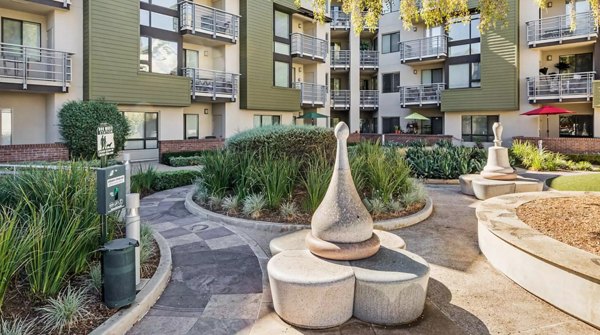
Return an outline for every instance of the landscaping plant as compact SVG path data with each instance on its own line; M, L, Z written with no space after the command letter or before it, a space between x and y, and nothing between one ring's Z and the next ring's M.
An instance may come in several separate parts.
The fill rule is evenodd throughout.
M246 215L254 219L259 219L262 214L262 212L265 208L267 204L266 200L262 194L251 194L244 199L242 212Z
M316 155L309 160L308 161L305 172L301 178L302 184L306 192L306 196L304 206L309 213L313 213L318 207L325 195L331 178L333 167L326 159L323 155Z
M263 154L258 164L254 167L253 175L256 175L256 182L264 193L267 204L270 208L277 209L283 200L291 198L292 194L299 170L299 165L297 160L293 158L281 159L277 159L273 156L269 154Z
M115 147L115 153L123 149L126 138L130 132L130 125L123 113L119 111L116 104L103 101L70 101L63 105L58 114L59 122L59 131L67 146L72 157L84 159L90 159L96 156L97 141L96 132L98 126L102 123L108 123L113 127Z
M27 321L19 319L7 320L0 318L0 334L5 335L34 335L33 331L35 326L35 320Z
M474 147L452 146L446 143L439 146L432 147L416 146L409 147L406 151L406 161L415 176L420 178L439 179L457 179L460 175L474 173L478 173L482 170L486 163L487 157L486 150Z
M69 331L75 325L83 320L89 313L87 307L89 300L86 294L85 290L75 290L69 287L65 291L61 292L56 298L48 298L48 304L38 309L38 310L42 315L40 321L44 323L48 331L57 331L61 334L65 328Z

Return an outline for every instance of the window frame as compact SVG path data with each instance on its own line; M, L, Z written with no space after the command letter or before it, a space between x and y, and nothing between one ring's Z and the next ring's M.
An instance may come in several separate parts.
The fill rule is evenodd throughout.
M159 112L155 112L133 111L122 111L123 115L127 118L127 113L139 113L144 114L144 121L143 128L144 138L131 138L127 137L125 140L125 148L128 141L142 141L143 145L143 148L135 149L124 149L127 150L151 150L158 149L158 145L160 128L160 117ZM146 137L147 129L146 130L147 116L150 114L156 114L156 137ZM156 148L148 148L147 141L156 141L157 143Z
M400 36L400 31L397 31L388 33L381 35L381 44L382 42L381 53L384 54L395 53L400 51L400 47L399 46L401 35ZM384 45L388 44L386 43L385 42L385 37L389 35L389 51L386 52L385 49ZM394 50L394 48L392 36L397 34L398 36L397 42L395 48Z
M37 22L18 19L7 17L2 17L0 21L0 29L1 33L0 36L0 40L2 43L6 43L4 40L4 34L5 30L4 26L6 21L10 21L19 22L21 27L20 30L21 35L20 37L21 45L27 47L42 48L42 27L41 23ZM39 31L38 40L37 46L27 46L23 45L24 39L24 31L23 27L24 23L33 24L37 26Z
M190 113L184 113L184 140L193 139L199 139L200 137L199 129L200 119L200 114ZM196 134L198 134L194 137L195 136L188 137L187 131L188 129L188 116L195 116L196 118Z
M14 122L13 117L14 113L12 108L0 108L0 145L12 145L13 141L13 126ZM6 143L2 142L2 130L4 125L3 124L2 120L3 118L3 114L9 114L10 120L10 132L9 136L8 143Z
M461 115L461 139L466 142L482 142L489 143L494 141L494 135L492 127L495 122L500 122L500 115ZM487 128L486 134L473 134L473 117L486 117L486 130ZM469 116L470 120L470 133L466 133L463 126L464 118ZM483 137L483 136L487 137L485 141L479 141L473 140L473 136ZM490 120L490 118L496 118L494 119Z
M271 114L266 115L264 114L256 114L254 115L253 116L253 127L256 128L254 121L255 121L257 117L258 117L260 121L260 125L258 125L259 128L262 127L273 125L281 125L281 119L282 119L281 115ZM263 122L263 118L266 117L271 117L271 124L267 125L264 125ZM278 120L278 122L277 123L273 123L273 121L276 117Z
M468 26L469 34L469 38L455 41L448 38L448 50L456 46L468 45L469 54L451 57L448 57L445 63L444 72L445 81L448 85L448 89L456 89L481 88L481 79L473 79L473 63L479 63L480 75L481 78L481 33L473 34L474 30L478 31L477 26L475 21L479 21L479 14L475 13L471 13L471 21ZM450 82L450 66L455 65L459 65L461 64L469 64L468 68L469 84L465 87L451 87ZM474 54L472 44L479 44L479 53ZM464 23L456 23L461 25Z
M138 72L146 73L150 73L158 75L178 76L180 72L182 59L182 52L181 44L177 41L170 40L152 36L140 35L139 57L139 65L143 64L148 65L148 71L144 71L139 68ZM174 72L170 73L162 73L153 71L153 48L152 44L154 39L156 39L168 42L175 43L177 46L177 64ZM141 59L141 38L148 38L148 60L146 61Z
M382 94L389 93L396 93L400 92L400 72L391 72L389 73L382 73ZM391 78L390 89L391 90L386 90L386 82L385 78ZM396 84L398 85L393 85Z
M273 57L272 68L273 73L272 78L272 83L273 87L288 88L292 88L292 69L291 44L292 20L292 16L291 14L273 7L273 11L272 32L273 35L272 52ZM278 12L286 14L288 18L288 34L287 38L281 37L276 35L275 30L276 27L275 22L276 16L276 12ZM287 86L282 86L276 85L276 62L287 63L288 65L288 81ZM278 53L275 52L275 42L287 45L291 53L287 55Z

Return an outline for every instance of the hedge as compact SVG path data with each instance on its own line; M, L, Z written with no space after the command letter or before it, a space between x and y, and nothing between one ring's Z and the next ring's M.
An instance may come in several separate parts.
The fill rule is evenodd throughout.
M202 163L202 156L191 156L189 157L170 157L168 166L169 165L174 167L191 166L201 165Z
M164 153L161 155L160 159L162 164L170 165L170 160L174 157L200 157L207 153L207 152L211 152L221 150L219 149L215 149L213 150L191 151L174 152Z
M336 148L336 140L332 129L310 126L276 125L256 128L236 134L227 140L225 144L225 148L234 152L241 152L248 151L260 153L266 151L288 157L310 157L320 152L324 153L328 158L333 159Z
M193 184L196 179L200 176L200 171L184 170L178 171L158 172L154 181L152 185L152 189L156 192Z

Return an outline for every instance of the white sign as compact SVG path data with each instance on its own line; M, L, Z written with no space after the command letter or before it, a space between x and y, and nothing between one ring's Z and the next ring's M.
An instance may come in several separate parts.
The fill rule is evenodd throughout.
M100 157L108 156L113 154L115 149L114 138L113 130L111 125L104 123L99 125L97 129L97 156Z

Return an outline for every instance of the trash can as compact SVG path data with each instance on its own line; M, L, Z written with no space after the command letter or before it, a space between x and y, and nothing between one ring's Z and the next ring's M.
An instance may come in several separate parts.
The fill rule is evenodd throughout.
M108 308L118 308L129 305L135 300L136 292L135 261L135 248L139 245L138 241L128 238L123 238L110 241L103 246L102 250L103 294L103 301Z

